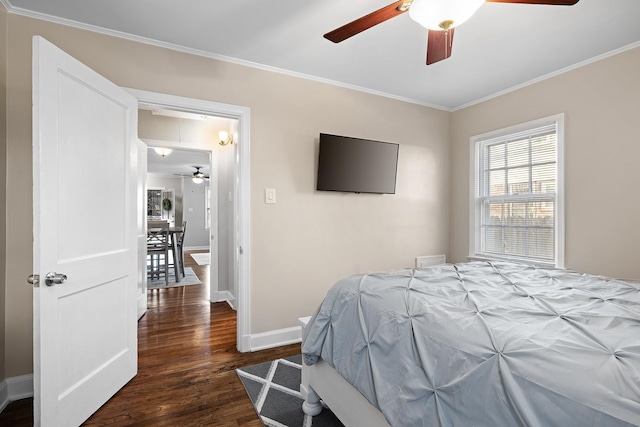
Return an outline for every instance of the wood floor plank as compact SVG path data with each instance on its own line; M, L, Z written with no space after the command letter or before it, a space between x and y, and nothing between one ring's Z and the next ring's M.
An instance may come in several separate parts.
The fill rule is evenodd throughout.
M138 374L111 399L85 422L84 426L195 426L226 426L261 427L262 425L235 372L238 368L300 353L300 346L296 344L250 353L239 353L236 349L236 313L225 303L209 303L209 286L195 285L182 287L148 291L148 311L139 322L138 329L139 363ZM0 415L0 426L33 426L32 398L12 402ZM185 267L191 267L204 284L209 278L209 266L199 266L186 251L185 256Z

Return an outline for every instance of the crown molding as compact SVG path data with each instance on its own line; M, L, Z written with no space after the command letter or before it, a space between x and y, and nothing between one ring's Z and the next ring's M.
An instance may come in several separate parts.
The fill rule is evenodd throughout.
M37 12L12 6L9 0L0 0L0 2L9 13L50 22L140 43L225 62L321 83L408 103L449 112L455 112L484 102L537 83L574 70L610 57L635 48L640 47L640 42L633 43L572 65L478 99L453 107L448 107L399 96L363 87L284 69L279 68L188 47L122 32Z
M136 35L67 19L12 6L8 0L0 0L4 4L9 13L54 23L132 41L163 48L179 52L235 64L303 79L331 85L400 101L446 111L452 111L447 107L423 102L415 99L403 97L359 86L345 83L284 69L205 51Z

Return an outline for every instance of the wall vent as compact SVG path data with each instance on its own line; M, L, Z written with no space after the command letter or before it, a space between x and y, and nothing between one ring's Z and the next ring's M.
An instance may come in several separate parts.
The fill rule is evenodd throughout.
M435 265L442 264L446 263L446 255L432 255L430 256L420 256L415 258L415 268L424 268Z

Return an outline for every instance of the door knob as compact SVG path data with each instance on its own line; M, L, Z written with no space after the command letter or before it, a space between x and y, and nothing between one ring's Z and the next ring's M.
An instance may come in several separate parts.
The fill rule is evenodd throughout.
M39 275L37 274L33 274L29 276L28 275L27 282L35 287L39 287Z
M45 284L48 286L52 286L56 284L61 284L67 280L67 276L63 274L59 274L54 272L49 272L45 277Z

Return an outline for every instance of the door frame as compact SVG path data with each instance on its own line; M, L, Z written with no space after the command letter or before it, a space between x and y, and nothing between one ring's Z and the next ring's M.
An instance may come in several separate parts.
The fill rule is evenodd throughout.
M236 185L235 196L233 202L233 213L236 225L232 231L231 236L235 249L232 253L231 261L234 268L233 276L237 290L236 300L237 318L237 329L236 348L241 352L250 352L250 202L250 108L204 100L177 96L128 88L123 88L137 98L139 106L179 110L193 113L233 119L238 120L237 150L235 174Z

